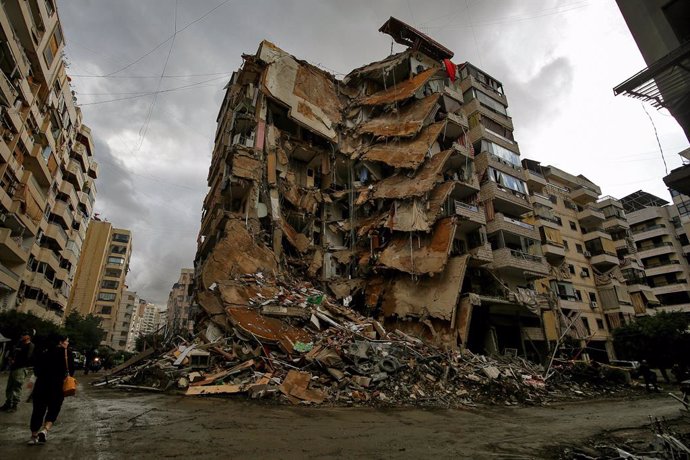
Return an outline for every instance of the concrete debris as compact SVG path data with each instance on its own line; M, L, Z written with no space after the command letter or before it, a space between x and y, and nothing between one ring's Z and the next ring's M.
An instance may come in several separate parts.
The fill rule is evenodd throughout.
M234 295L248 295L245 307L226 307L227 329L211 343L202 332L191 343L176 336L155 353L151 347L127 366L106 377L106 381L117 387L172 391L191 396L240 394L253 399L268 398L295 404L365 405L388 406L419 405L441 407L454 407L479 404L541 404L559 396L571 397L579 392L586 396L616 390L619 381L606 376L601 370L558 362L553 368L554 375L546 382L543 377L544 368L518 357L490 357L474 354L467 350L453 350L436 347L399 330L388 330L377 321L354 312L306 282L280 278L269 280L261 274L242 276L241 281L253 289L236 289ZM208 351L211 358L203 370L193 364L191 354ZM267 307L277 307L305 313L268 316L262 312ZM313 314L320 319L315 325L310 319ZM207 320L204 330L213 323Z

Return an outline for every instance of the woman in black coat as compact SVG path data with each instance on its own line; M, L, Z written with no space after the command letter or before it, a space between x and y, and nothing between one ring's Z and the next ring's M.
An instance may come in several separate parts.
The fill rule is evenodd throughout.
M64 398L63 391L64 379L69 375L74 375L74 363L72 354L68 351L69 339L65 336L59 336L56 344L49 348L38 357L35 363L34 371L36 378L32 394L33 408L30 422L31 438L28 443L29 445L46 443L47 434L58 417Z

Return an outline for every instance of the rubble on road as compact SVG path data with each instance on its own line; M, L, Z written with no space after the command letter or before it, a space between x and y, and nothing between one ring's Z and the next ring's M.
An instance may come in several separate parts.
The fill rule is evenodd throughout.
M398 330L388 331L375 319L365 317L337 302L307 282L274 278L259 273L218 284L213 290L218 307L225 312L209 318L193 342L176 336L154 353L150 348L109 374L103 383L125 388L178 391L190 396L241 394L253 399L268 398L296 404L367 405L380 406L403 405L455 407L478 404L543 404L555 395L590 396L602 390L584 374L581 379L573 368L554 367L556 374L547 381L543 378L544 368L518 357L491 357L475 354L467 350L443 350ZM602 381L603 388L612 388Z
M642 432L638 433L625 432L625 438L608 433L594 437L581 446L564 448L557 458L569 460L594 460L620 459L639 460L666 459L690 459L690 437L686 427L683 433L674 430L671 425L676 423L650 416L650 425L646 433Z

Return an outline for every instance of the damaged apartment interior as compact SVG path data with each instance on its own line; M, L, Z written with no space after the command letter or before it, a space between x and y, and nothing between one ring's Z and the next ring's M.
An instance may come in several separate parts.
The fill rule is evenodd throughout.
M583 347L599 340L602 354L612 357L613 350L602 332L645 311L645 305L633 309L611 236L603 230L604 212L596 207L597 187L581 176L573 176L531 160L521 159L501 82L469 63L454 64L452 51L399 20L391 17L379 30L408 49L356 69L341 80L263 40L255 54L244 54L242 67L232 76L220 111L196 255L196 298L204 317L222 327L252 322L266 328L287 328L294 319L289 309L255 305L250 299L267 297L277 282L307 281L329 293L340 304L408 334L448 348L467 348L475 352L519 355L543 363L559 341L568 336ZM574 288L565 255L577 248L565 248L553 206L562 202L583 227L575 226L586 250L579 251L590 280L582 293ZM596 302L614 284L621 293L603 307Z

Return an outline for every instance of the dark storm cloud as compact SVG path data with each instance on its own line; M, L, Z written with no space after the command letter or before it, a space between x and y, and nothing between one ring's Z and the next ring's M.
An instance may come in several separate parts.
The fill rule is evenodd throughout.
M588 70L570 57L575 49L571 22L584 16L589 36L578 35L577 44L599 40L597 29L627 34L625 41L637 58L614 69L623 77L634 74L641 61L615 6L576 0L564 4L555 0L511 1L338 1L215 0L197 1L153 0L73 0L58 2L73 86L96 143L96 157L101 163L96 210L116 225L133 231L134 252L128 286L150 301L163 304L182 267L192 267L219 107L230 75L241 63L241 53L254 53L262 39L270 40L288 52L338 74L389 55L392 40L377 30L391 15L410 22L456 52L455 62L470 61L504 81L521 146L546 156L560 140L542 126L573 123L560 118L577 110L567 104L573 99L572 88ZM596 9L592 18L586 16L595 6L616 19L613 25L590 25L603 15ZM175 16L179 32L173 41L168 39L175 31ZM169 53L164 79L158 79ZM155 90L167 90L158 94L151 110ZM566 168L571 165L544 158ZM610 96L610 83L604 89Z

